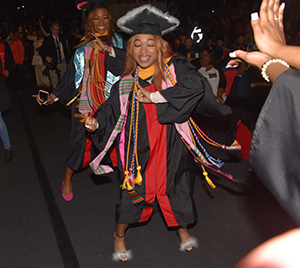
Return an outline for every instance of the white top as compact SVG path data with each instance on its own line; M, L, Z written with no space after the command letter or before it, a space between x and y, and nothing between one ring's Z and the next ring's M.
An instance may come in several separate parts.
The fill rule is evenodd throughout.
M201 67L198 71L205 77L206 77L212 89L213 94L216 96L217 96L218 86L219 88L219 83L220 79L219 72L217 69L213 68L208 71L206 71L206 67Z

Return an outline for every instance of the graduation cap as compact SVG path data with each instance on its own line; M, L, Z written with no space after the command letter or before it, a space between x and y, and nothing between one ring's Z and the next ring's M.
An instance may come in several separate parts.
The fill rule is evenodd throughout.
M92 1L88 1L82 2L77 4L77 8L78 10L82 10L82 28L86 27L85 26L86 19L88 15L91 11L99 8L103 8L109 10L107 4L106 5L107 0L90 0Z
M119 19L118 18L117 25L118 27L125 32L132 35L139 34L149 34L161 36L168 32L172 31L180 24L179 20L172 16L167 13L164 13L160 10L153 6L149 5L144 5L130 11L125 15Z

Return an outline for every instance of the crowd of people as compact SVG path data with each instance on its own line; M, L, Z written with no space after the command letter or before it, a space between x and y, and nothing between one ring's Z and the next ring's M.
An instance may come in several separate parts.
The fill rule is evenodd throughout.
M122 183L122 194L117 206L116 217L117 224L114 239L114 260L128 261L133 255L125 246L125 233L130 224L144 222L150 218L155 204L159 203L167 226L177 226L182 251L190 251L197 246L197 241L186 228L197 220L197 213L193 198L193 186L195 174L194 160L200 164L207 182L214 187L205 169L212 170L232 179L226 172L222 172L223 162L209 154L198 141L199 136L205 136L214 146L236 151L239 147L234 142L237 121L241 119L253 133L250 162L254 171L296 223L300 224L299 198L300 194L299 181L296 174L298 153L297 142L299 138L297 127L289 123L288 118L298 117L297 108L298 85L300 64L299 55L299 32L291 30L291 25L284 22L284 4L279 5L279 0L263 0L260 9L260 14L252 13L250 22L237 19L236 14L231 14L231 20L214 21L211 15L207 18L205 32L201 29L204 15L197 20L194 15L182 21L150 5L144 5L130 11L118 20L115 26L105 0L92 0L78 5L85 30L82 34L78 17L66 16L71 21L69 29L54 20L49 24L44 20L22 22L11 29L7 22L2 24L0 45L1 55L1 76L5 78L14 77L14 88L18 98L24 94L23 81L34 75L37 85L49 91L40 90L36 96L38 104L47 106L59 101L72 108L72 128L67 157L66 169L62 185L62 196L67 202L73 199L72 177L75 171L89 165L96 174L102 174L117 169ZM8 98L5 106L0 100L0 132L5 150L5 162L12 161L12 149L1 113L11 106ZM248 92L254 81L268 88L268 93L255 97ZM228 92L225 72L229 69L235 69L236 74ZM255 267L251 256L242 261L241 267ZM259 104L252 111L245 103L257 100ZM0 92L8 93L5 84L1 81ZM289 108L282 111L277 111L282 102ZM195 123L191 116L200 110L196 116L199 120ZM198 130L198 123L204 131ZM43 97L42 92L50 93Z

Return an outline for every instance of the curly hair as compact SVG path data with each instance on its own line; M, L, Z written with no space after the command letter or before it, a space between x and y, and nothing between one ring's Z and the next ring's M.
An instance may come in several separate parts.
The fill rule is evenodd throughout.
M153 35L153 38L156 44L156 45L158 52L157 59L154 64L155 64L155 70L153 76L153 83L156 89L161 89L162 80L166 82L166 78L164 72L164 62L166 58L169 58L174 56L177 55L172 49L168 43L168 42L163 39L159 36ZM128 41L127 46L127 51L125 63L124 70L123 74L120 76L124 77L124 76L132 74L134 72L138 65L133 56L133 46L135 38L133 35Z

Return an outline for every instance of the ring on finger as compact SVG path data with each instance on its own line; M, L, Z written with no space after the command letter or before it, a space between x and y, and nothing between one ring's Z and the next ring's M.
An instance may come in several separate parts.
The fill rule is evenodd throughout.
M273 18L279 23L280 22L280 18L278 17Z

